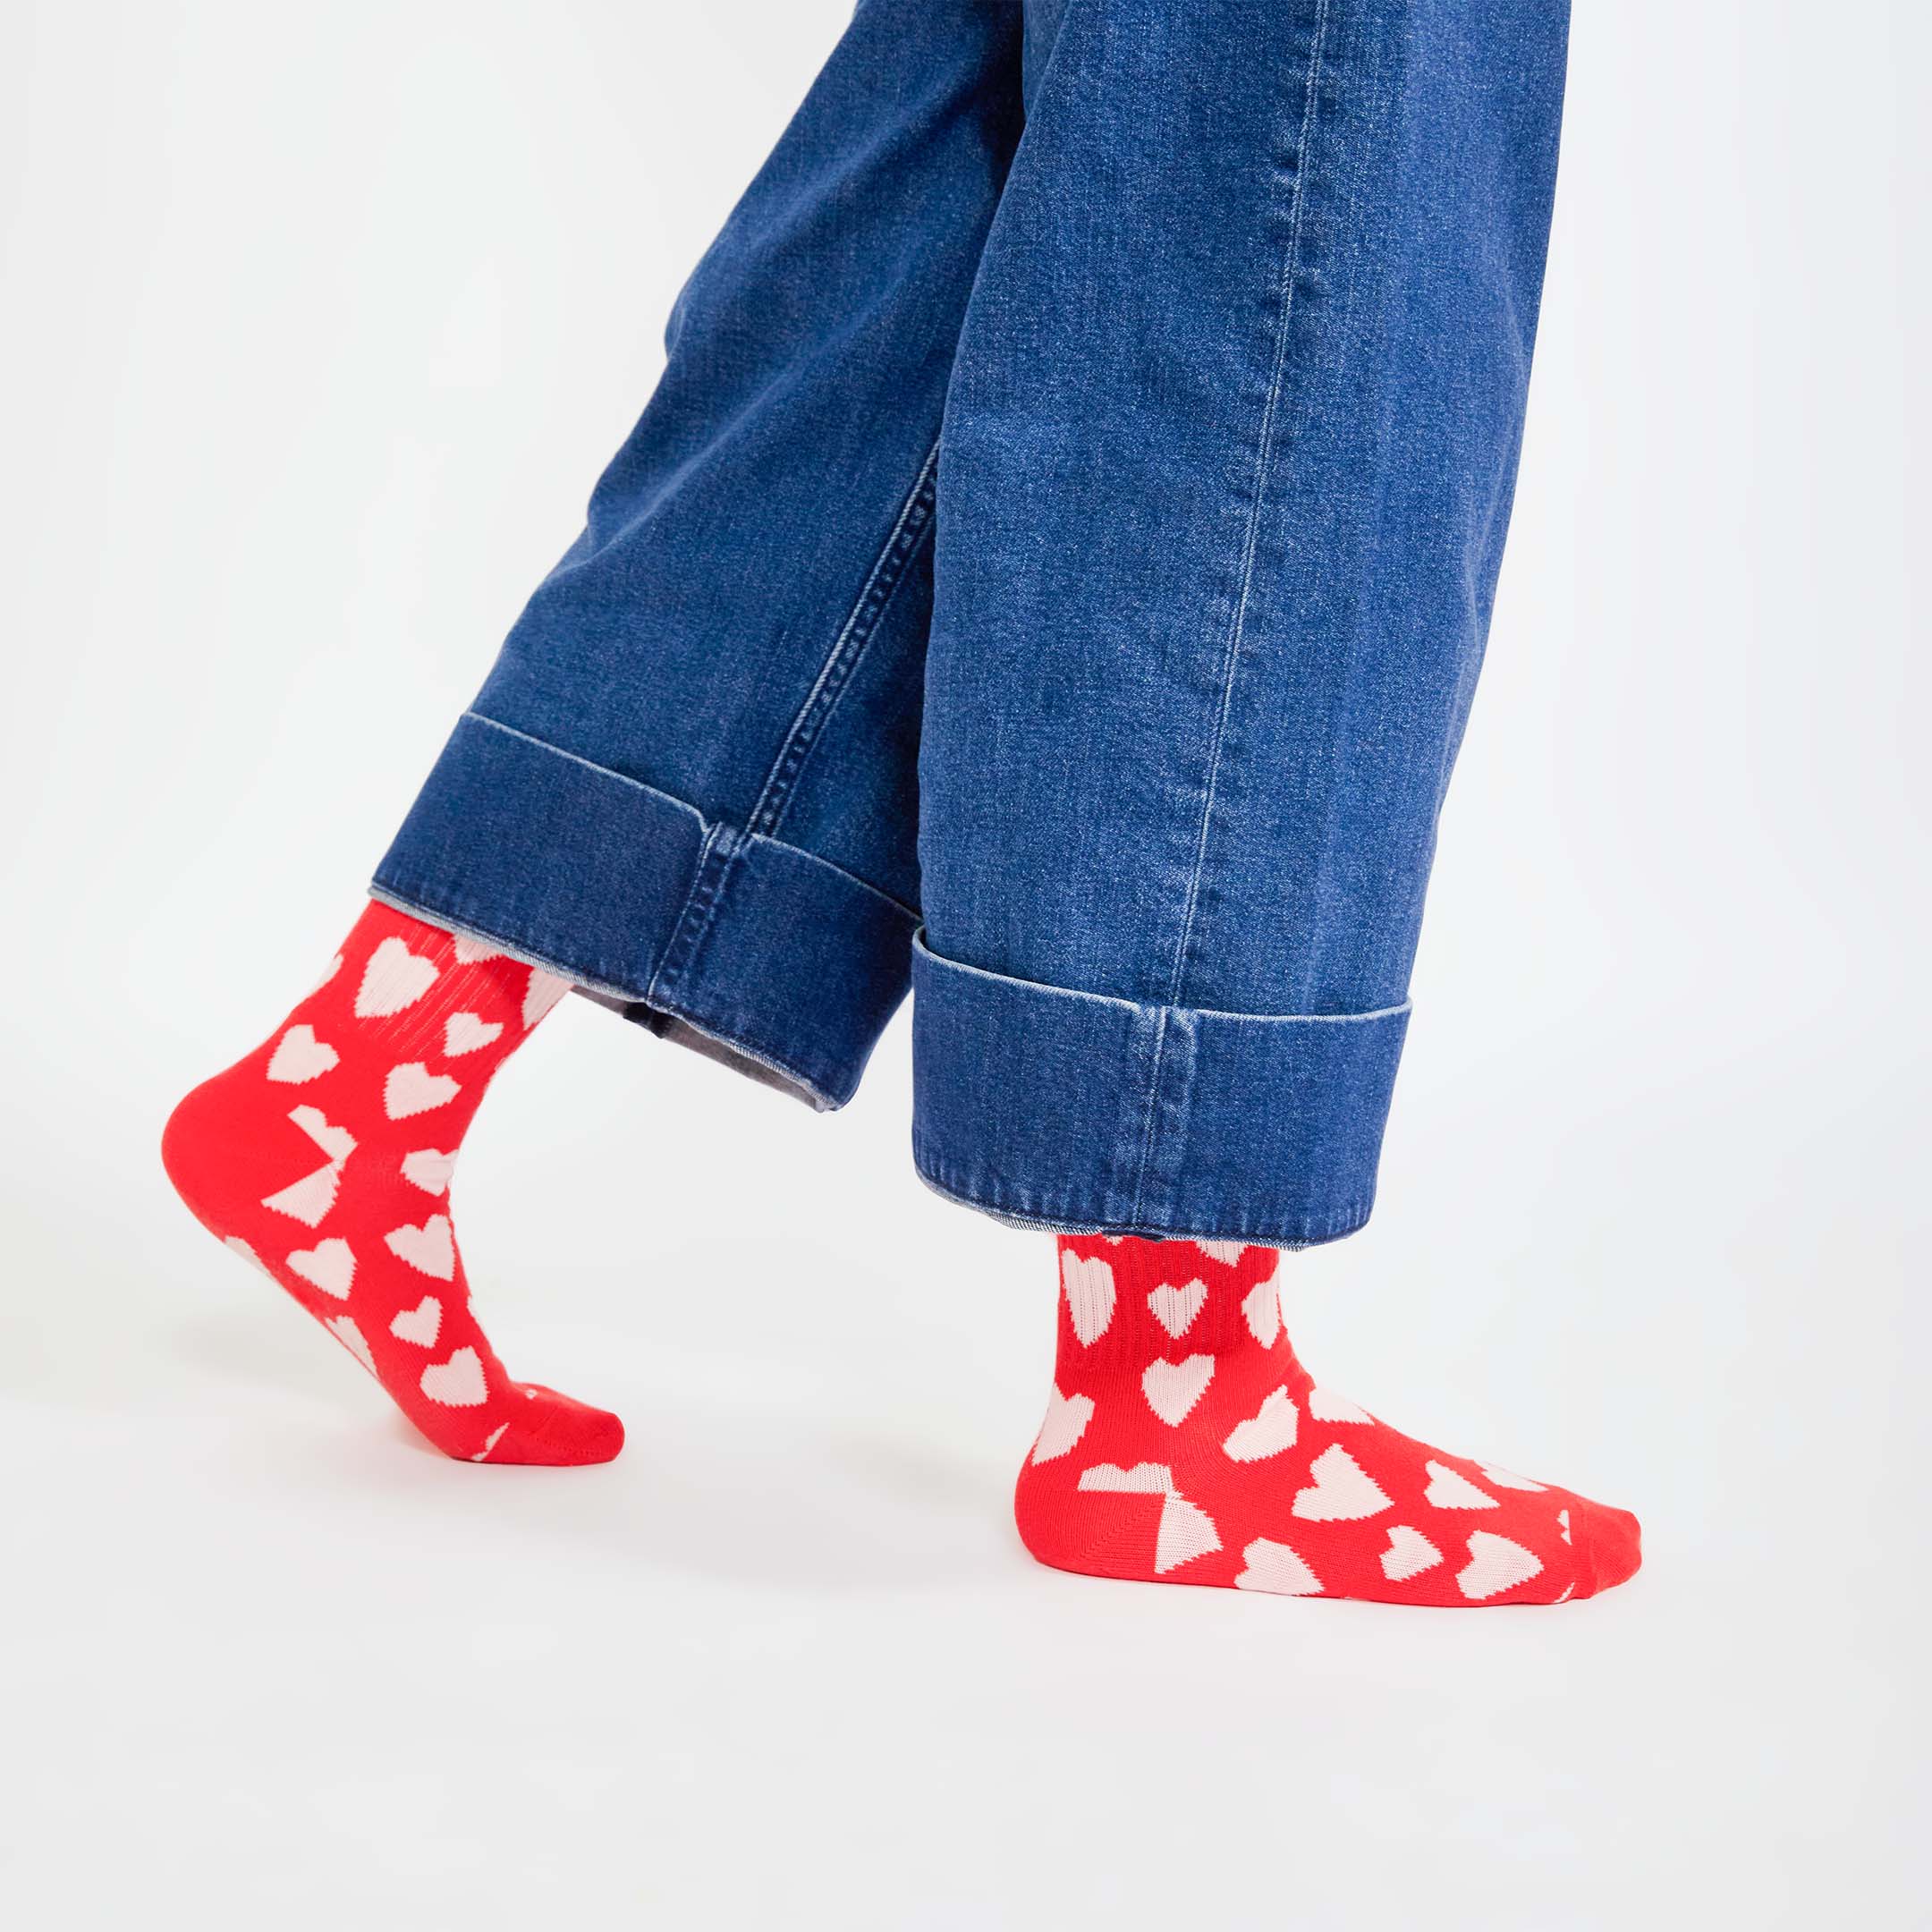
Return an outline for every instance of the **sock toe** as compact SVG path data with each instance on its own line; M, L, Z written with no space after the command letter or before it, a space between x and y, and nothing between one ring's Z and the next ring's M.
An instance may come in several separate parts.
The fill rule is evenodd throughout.
M1580 1597L1597 1594L1628 1580L1641 1565L1640 1523L1633 1513L1615 1507L1585 1502L1577 1509L1575 1535L1583 1576L1576 1595Z
M514 1419L485 1460L496 1463L555 1467L594 1465L611 1462L621 1453L626 1436L621 1418L538 1384L521 1385L528 1402L528 1416Z

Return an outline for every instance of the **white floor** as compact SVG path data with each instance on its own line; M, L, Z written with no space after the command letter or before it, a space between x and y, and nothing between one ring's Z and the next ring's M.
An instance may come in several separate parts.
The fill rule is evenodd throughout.
M1011 1534L1005 1499L1046 1385L1052 1280L1043 1240L1002 1231L927 1197L897 1161L903 1037L887 1039L876 1097L826 1122L572 1001L497 1087L459 1180L459 1215L485 1307L513 1363L620 1409L631 1431L624 1457L596 1472L480 1470L440 1460L403 1431L353 1364L173 1206L147 1153L165 1089L199 1069L182 1040L128 1025L72 1072L82 1087L122 1078L140 1101L102 1130L20 1138L10 1150L10 1248L29 1261L0 1309L0 1456L11 1474L1 1667L5 1895L22 1927L513 1927L596 1914L689 1927L1023 1928L1289 1922L1325 1928L1917 1925L1921 1764L1922 1315L1907 1308L1909 1255L1874 1223L1816 1217L1806 1203L1841 1183L1827 1131L1731 1146L1680 1097L1547 1138L1514 1220L1468 1207L1549 1071L1519 1055L1473 1114L1423 1079L1390 1157L1393 1204L1367 1236L1289 1264L1289 1311L1309 1360L1395 1420L1640 1509L1648 1566L1628 1589L1554 1612L1431 1613L1089 1581L1034 1567Z

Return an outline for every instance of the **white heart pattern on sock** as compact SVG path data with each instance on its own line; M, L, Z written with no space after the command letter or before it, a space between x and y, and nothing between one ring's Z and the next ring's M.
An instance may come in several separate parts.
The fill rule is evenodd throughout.
M1154 1568L1157 1574L1164 1574L1200 1555L1217 1551L1222 1546L1216 1527L1202 1509L1171 1489L1165 1498L1157 1529Z
M1081 1394L1064 1397L1055 1385L1052 1390L1046 1416L1039 1433L1030 1461L1037 1464L1051 1461L1069 1453L1078 1443L1092 1418L1096 1407L1092 1399Z
M332 981L343 964L343 955L338 952L331 959L322 974L314 983L308 996L311 997Z
M1263 1348L1272 1348L1280 1335L1282 1325L1278 1277L1272 1277L1253 1286L1242 1301L1242 1313L1250 1334Z
M1106 1332L1114 1312L1116 1292L1112 1268L1103 1258L1080 1258L1068 1250L1062 1257L1063 1283L1072 1326L1081 1344L1089 1345Z
M506 1431L508 1424L500 1424L487 1438L481 1449L470 1457L473 1463L485 1462Z
M400 1165L402 1176L416 1187L433 1195L442 1195L448 1187L457 1156L455 1151L444 1152L434 1149L417 1149L405 1154Z
M571 981L538 968L532 968L521 1008L522 1023L526 1030L532 1027L558 1003L570 989Z
M390 1332L399 1339L427 1349L434 1346L440 1328L441 1303L436 1296L425 1296L415 1309L399 1311L389 1323Z
M273 1277L272 1272L250 1243L240 1236L232 1235L225 1238L225 1245L252 1266Z
M1285 1385L1264 1399L1256 1416L1237 1424L1223 1443L1224 1451L1231 1460L1242 1462L1265 1460L1293 1445L1297 1436L1299 1413Z
M1156 1415L1171 1427L1179 1427L1201 1396L1214 1375L1216 1360L1212 1354L1196 1354L1177 1364L1158 1359L1143 1372L1142 1387L1146 1400Z
M1501 1507L1500 1504L1457 1471L1435 1460L1428 1460L1425 1466L1430 1480L1425 1493L1425 1501L1436 1507L1446 1509L1485 1509Z
M355 1258L348 1242L336 1237L318 1243L314 1249L292 1252L284 1258L289 1270L326 1294L338 1300L348 1300L355 1271Z
M1306 1401L1311 1419L1340 1424L1369 1423L1375 1419L1354 1403L1316 1386L1310 1386Z
M1127 1470L1114 1464L1096 1464L1082 1471L1076 1487L1083 1492L1161 1496L1164 1504L1157 1531L1154 1569L1162 1574L1196 1557L1221 1548L1217 1530L1210 1518L1175 1489L1170 1468L1148 1462Z
M1246 1568L1234 1579L1234 1588L1277 1594L1298 1595L1318 1594L1323 1587L1306 1562L1289 1546L1266 1538L1257 1538L1247 1546L1243 1553Z
M487 1400L487 1387L479 1358L474 1348L467 1346L457 1350L445 1364L431 1364L423 1369L419 1384L425 1397L448 1407L479 1406Z
M1470 1563L1457 1574L1457 1585L1465 1597L1476 1601L1496 1596L1539 1574L1544 1565L1531 1552L1507 1538L1479 1530L1469 1537Z
M1171 1336L1177 1338L1185 1332L1199 1314L1207 1299L1207 1289L1204 1282L1196 1279L1179 1288L1165 1283L1157 1286L1148 1295L1148 1306L1155 1318Z
M401 1012L422 997L439 976L434 960L411 953L404 940L393 936L383 940L371 953L354 1000L354 1015L360 1019L386 1017Z
M319 1225L335 1202L340 1182L341 1164L333 1162L261 1201L264 1207L287 1216L311 1228Z
M449 1015L445 1021L445 1053L447 1057L456 1057L479 1050L495 1042L504 1032L503 1022L486 1022L476 1013L463 1012Z
M323 1325L362 1365L371 1375L381 1379L367 1339L352 1318L344 1315L326 1321Z
M453 936L454 958L461 963L475 963L503 956L501 949L490 942L460 934Z
M281 1038L267 1066L266 1079L279 1083L303 1084L330 1071L339 1063L339 1056L335 1048L318 1039L310 1025L303 1023L290 1027Z
M352 1135L345 1129L332 1125L318 1108L307 1105L300 1105L291 1110L288 1117L328 1156L332 1163L339 1167L353 1151L357 1144Z
M452 1227L448 1217L437 1214L419 1227L407 1224L390 1231L384 1238L386 1246L400 1258L421 1273L446 1282L453 1278L455 1254Z
M1226 1266L1234 1266L1245 1250L1245 1244L1238 1241L1197 1241L1192 1243L1210 1258Z
M1292 1506L1293 1515L1310 1521L1352 1521L1368 1517L1394 1505L1385 1491L1339 1445L1332 1445L1313 1460L1309 1471L1316 1482L1298 1491Z
M392 1120L402 1119L445 1106L462 1091L460 1083L447 1075L432 1075L423 1063L408 1063L391 1068L385 1083L385 1110Z
M1380 1555L1380 1563L1385 1577L1394 1581L1404 1580L1434 1567L1443 1561L1441 1551L1416 1530L1402 1524L1389 1529L1389 1548Z
M1147 1462L1129 1469L1108 1463L1095 1464L1081 1472L1076 1487L1081 1491L1107 1493L1165 1494L1174 1490L1172 1472L1168 1466Z
M1559 1530L1562 1538L1565 1543L1572 1543L1570 1513L1566 1506L1559 1511L1557 1520Z
M1499 1487L1530 1492L1543 1492L1546 1486L1489 1464L1482 1464L1482 1473L1487 1479Z

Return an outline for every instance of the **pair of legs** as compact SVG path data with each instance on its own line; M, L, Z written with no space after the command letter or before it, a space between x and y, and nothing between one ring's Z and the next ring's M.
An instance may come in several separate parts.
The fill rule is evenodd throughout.
M1368 1214L1438 810L1479 664L1514 473L1554 174L1566 11L1558 0L865 0L842 45L676 305L660 388L594 493L584 533L531 599L395 839L337 971L268 1043L182 1104L167 1156L189 1203L326 1320L443 1447L476 1459L577 1462L615 1453L616 1421L506 1378L469 1314L443 1199L450 1157L488 1075L564 985L825 1108L848 1099L889 1013L913 991L916 1165L940 1192L1062 1238L1062 1353L1052 1412L1020 1486L1021 1529L1036 1555L1072 1569L1415 1601L1528 1601L1589 1592L1635 1565L1635 1523L1574 1497L1423 1449L1309 1382L1271 1314L1277 1251L1351 1233Z

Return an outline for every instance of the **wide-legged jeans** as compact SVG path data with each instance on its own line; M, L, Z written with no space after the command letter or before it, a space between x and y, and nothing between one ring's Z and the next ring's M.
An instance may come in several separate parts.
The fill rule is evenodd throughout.
M674 307L661 385L592 495L585 530L530 601L375 876L379 898L545 964L635 1019L833 1108L851 1097L874 1041L910 986L914 997L915 1163L939 1191L1004 1217L1053 1228L1302 1245L1352 1232L1368 1216L1440 806L1481 659L1513 484L1553 194L1567 22L1565 0L860 0L847 35Z

